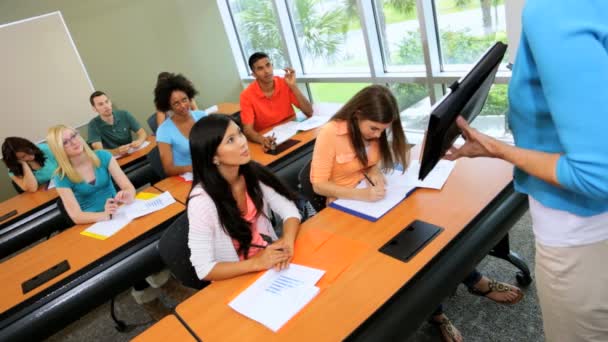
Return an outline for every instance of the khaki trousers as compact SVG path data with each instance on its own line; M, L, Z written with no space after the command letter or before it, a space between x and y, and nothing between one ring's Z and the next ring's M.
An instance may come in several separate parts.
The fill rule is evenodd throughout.
M542 311L546 342L579 342L587 341L608 342L608 240L600 242L588 245L572 247L550 247L536 243L536 278L538 295Z

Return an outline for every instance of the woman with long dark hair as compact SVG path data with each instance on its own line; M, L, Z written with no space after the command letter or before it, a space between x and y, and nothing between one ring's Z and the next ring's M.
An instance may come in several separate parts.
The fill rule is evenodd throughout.
M316 140L311 167L311 182L316 193L328 197L328 202L338 198L345 198L366 201L377 201L385 196L385 183L382 171L394 169L400 163L405 171L409 159L406 139L401 123L397 102L388 88L380 85L372 85L361 90L339 110L321 130ZM486 297L500 304L515 304L523 297L523 293L517 287L490 279L475 270L462 281L472 294ZM432 315L430 322L438 326L444 341L453 342L462 341L462 336L445 315L441 304ZM355 188L364 178L368 184L367 188ZM390 142L386 129L390 129Z
M192 128L190 135L190 150L192 159L193 185L188 201L189 237L188 245L191 251L191 261L199 278L212 281L231 278L243 274L268 269L274 267L280 270L288 266L294 251L294 244L300 224L300 215L295 203L295 197L277 177L264 167L251 160L246 137L242 133L241 129L230 117L222 115L211 115L199 120ZM271 209L283 219L283 235L279 240L270 221Z
M9 171L9 175L15 184L24 191L29 192L34 192L38 190L39 185L50 181L54 172L57 168L57 163L47 144L43 143L37 145L26 139L18 137L7 137L2 145L2 152L3 160Z

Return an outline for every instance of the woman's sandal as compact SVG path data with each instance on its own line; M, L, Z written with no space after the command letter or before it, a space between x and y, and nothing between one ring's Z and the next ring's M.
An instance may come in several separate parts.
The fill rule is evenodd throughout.
M448 318L444 317L438 321L432 318L429 321L430 324L436 326L439 330L441 334L443 342L457 342L463 340L461 334L452 323Z
M524 295L521 291L516 289L510 285L505 283L499 282L493 279L489 279L488 288L490 289L486 291L482 291L474 287L468 288L468 290L471 294L488 298L500 304L511 305L518 303L522 299ZM517 296L514 300L510 301L501 301L492 299L487 295L493 292L508 292L512 290L517 292Z

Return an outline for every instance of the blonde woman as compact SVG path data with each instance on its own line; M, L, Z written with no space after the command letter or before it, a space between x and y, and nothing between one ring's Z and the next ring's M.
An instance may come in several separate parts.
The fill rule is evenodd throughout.
M78 132L71 128L59 124L49 129L47 137L48 144L57 161L58 167L53 178L58 192L68 214L74 223L79 224L93 223L99 221L110 219L112 214L117 210L119 203L129 203L133 201L135 193L135 189L110 152L103 150L93 152L80 136ZM111 179L121 188L117 194Z

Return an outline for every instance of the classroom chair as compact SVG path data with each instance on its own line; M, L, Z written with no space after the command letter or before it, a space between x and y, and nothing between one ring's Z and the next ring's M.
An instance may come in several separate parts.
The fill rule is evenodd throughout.
M165 231L159 241L158 248L161 258L172 274L182 285L196 289L202 289L210 283L202 280L197 277L195 270L190 261L190 250L188 246L188 234L189 226L187 213L183 213Z
M302 195L306 200L310 202L314 209L318 212L323 209L326 205L326 197L316 194L310 181L310 177L311 161L309 161L300 171L298 175L299 184L299 188Z
M162 164L159 151L158 146L156 146L148 153L146 157L148 161L149 164L158 177L158 179L162 179L166 178L166 177Z
M150 128L153 135L155 135L158 127L156 120L156 112L154 112L147 120L147 122Z

